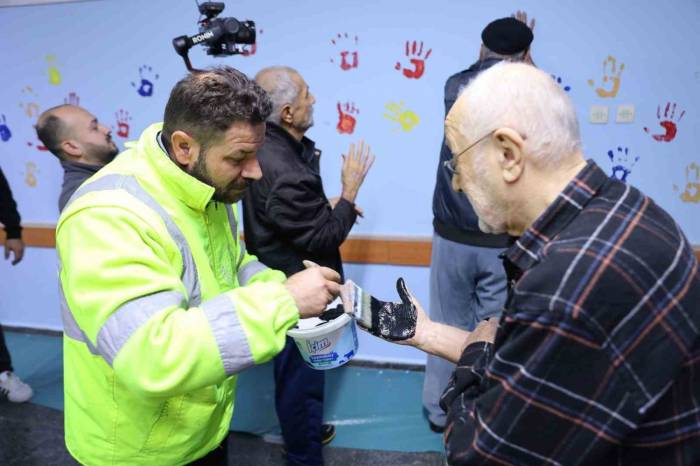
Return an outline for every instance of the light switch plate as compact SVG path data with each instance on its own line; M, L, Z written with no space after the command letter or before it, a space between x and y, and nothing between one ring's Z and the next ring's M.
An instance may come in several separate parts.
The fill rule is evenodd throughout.
M635 109L634 105L630 104L624 105L618 105L616 113L616 123L631 123L634 121L635 113Z
M606 124L608 121L609 108L606 106L596 105L592 105L590 109L589 119L590 123L597 124Z

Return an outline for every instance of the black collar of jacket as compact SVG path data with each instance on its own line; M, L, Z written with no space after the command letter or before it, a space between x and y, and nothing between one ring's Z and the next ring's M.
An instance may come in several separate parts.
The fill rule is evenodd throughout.
M289 132L280 126L271 122L266 122L266 137L284 141L300 158L303 162L308 164L314 160L314 157L319 158L321 154L320 150L316 149L314 141L304 136L301 141L297 141Z

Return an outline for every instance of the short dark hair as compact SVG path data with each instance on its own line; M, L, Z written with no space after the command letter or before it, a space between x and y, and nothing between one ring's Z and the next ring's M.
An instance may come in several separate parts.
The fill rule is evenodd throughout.
M272 107L269 97L263 89L243 73L231 67L221 66L189 74L175 85L170 94L165 110L162 134L166 146L169 150L172 133L178 130L184 131L194 138L204 147L218 138L236 122L247 122L253 124L263 123L271 113Z
M54 155L63 161L64 155L60 146L61 142L66 138L67 127L63 120L55 114L55 111L66 105L60 105L45 111L39 118L35 127L38 138L47 149Z

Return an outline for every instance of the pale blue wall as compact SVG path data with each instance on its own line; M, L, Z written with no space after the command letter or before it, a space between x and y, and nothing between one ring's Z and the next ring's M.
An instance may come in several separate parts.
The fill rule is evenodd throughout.
M630 159L639 158L628 180L643 189L675 217L693 243L700 243L699 203L682 201L687 165L698 162L698 104L700 100L700 61L697 51L700 41L700 4L695 0L667 2L637 1L460 1L434 0L430 2L367 1L337 2L236 0L227 2L226 15L255 20L262 31L255 56L212 59L196 48L191 54L195 67L224 62L252 74L265 65L284 64L299 68L317 97L316 126L308 133L324 151L322 170L328 195L339 193L339 155L350 142L365 137L378 157L358 199L366 214L354 234L431 236L431 201L435 166L442 134L442 87L447 76L468 66L476 57L484 24L522 8L537 19L533 55L538 66L562 78L579 112L586 154L609 170L608 150L628 146ZM172 37L196 32L197 10L191 0L91 1L51 6L0 8L0 29L3 33L0 111L13 135L8 141L0 141L0 164L11 183L25 223L54 223L57 217L56 201L62 173L54 157L36 150L32 125L37 117L25 114L28 103L43 109L61 103L70 92L78 93L81 104L117 130L115 113L122 108L131 114L131 139L152 121L160 120L169 89L186 71L171 46ZM3 262L0 266L0 321L8 324L60 328L56 299L54 251L30 248L24 262L14 268ZM348 265L348 275L382 298L391 298L396 277L402 274L419 298L427 304L427 268ZM432 50L422 79L407 79L393 67L397 61L405 62L404 41L421 41ZM642 129L646 126L657 132L656 106L677 101L676 119L685 110L675 140L657 143ZM586 80L601 84L603 61L611 54L625 64L616 98L600 98ZM364 357L422 361L416 351L365 338L360 349ZM338 48L330 40L345 32L358 37L359 68L343 71L338 66ZM409 132L393 129L398 126L384 117L386 103L401 101L420 118L420 123ZM353 101L360 110L354 135L338 134L336 103ZM139 82L139 67L149 65L157 76L152 97L140 97L130 82ZM612 119L606 126L587 123L590 105L607 105ZM614 112L621 103L637 107L633 124L614 124ZM50 84L49 65L60 70L61 84ZM28 185L28 170L35 174L36 186ZM120 146L125 141L113 134Z

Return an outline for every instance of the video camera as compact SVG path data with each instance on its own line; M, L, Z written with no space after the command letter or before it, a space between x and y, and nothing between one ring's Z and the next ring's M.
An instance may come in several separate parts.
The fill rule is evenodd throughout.
M207 46L207 54L214 56L226 56L239 54L243 51L235 45L240 44L254 44L256 39L255 23L249 20L240 21L232 17L217 18L226 6L223 2L212 2L208 1L198 5L199 12L206 17L199 20L200 32L192 36L185 35L174 38L172 42L176 52L182 57L188 70L195 71L192 67L188 55L189 51L194 45L201 44Z

